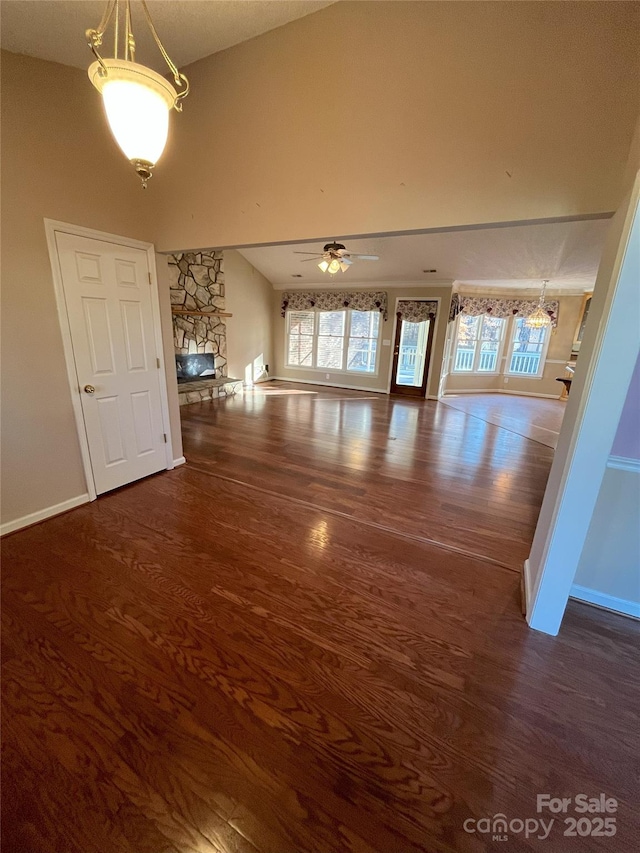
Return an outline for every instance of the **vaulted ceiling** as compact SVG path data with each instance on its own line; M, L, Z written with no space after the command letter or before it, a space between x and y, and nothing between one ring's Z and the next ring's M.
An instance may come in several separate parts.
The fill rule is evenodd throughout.
M178 66L183 66L312 13L331 4L334 0L179 0L173 3L166 0L148 0L147 4L155 26L171 57ZM1 24L0 43L3 49L85 69L90 64L91 56L85 37L85 30L98 26L106 5L106 0L4 0L0 5ZM140 61L163 72L167 69L148 32L140 3L133 0L131 4L133 25Z

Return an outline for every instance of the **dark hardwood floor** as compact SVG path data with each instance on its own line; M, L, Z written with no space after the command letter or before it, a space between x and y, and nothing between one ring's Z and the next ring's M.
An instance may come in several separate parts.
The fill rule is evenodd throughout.
M186 466L150 478L3 540L3 853L344 853L403 853L488 850L623 851L634 849L640 830L637 777L640 679L637 623L571 602L558 638L531 632L520 615L519 568L527 553L552 455L551 449L437 403L274 383L238 398L183 408ZM546 840L511 833L507 844L464 829L465 821L504 813L508 819L537 819L536 795L601 794L618 799L617 836L565 838L562 814Z

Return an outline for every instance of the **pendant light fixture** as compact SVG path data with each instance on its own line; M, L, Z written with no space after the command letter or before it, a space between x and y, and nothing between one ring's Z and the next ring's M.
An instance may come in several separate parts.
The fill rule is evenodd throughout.
M89 79L102 95L107 119L115 139L141 179L145 189L155 165L163 152L167 140L170 110L182 111L182 100L189 92L188 78L179 72L164 48L151 19L145 0L140 1L150 31L173 77L176 88L162 76L148 67L135 62L135 41L132 30L130 0L107 0L106 9L98 27L85 31L88 43L97 60L88 69ZM113 20L114 26L114 58L103 58L98 51L105 33ZM121 48L119 43L121 17L124 17Z
M543 280L541 291L538 302L538 304L534 311L525 319L524 324L526 327L534 329L540 329L550 325L551 319L548 312L544 310L544 303L546 288L549 280Z

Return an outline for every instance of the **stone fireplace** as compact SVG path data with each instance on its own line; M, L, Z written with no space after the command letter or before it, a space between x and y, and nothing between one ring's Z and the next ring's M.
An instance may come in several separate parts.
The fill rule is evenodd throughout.
M224 255L220 250L168 255L170 294L173 316L173 332L179 388L179 399L180 405L214 399L235 393L242 388L242 382L228 377L227 364L227 332L225 318L225 296ZM207 356L198 360L197 355Z

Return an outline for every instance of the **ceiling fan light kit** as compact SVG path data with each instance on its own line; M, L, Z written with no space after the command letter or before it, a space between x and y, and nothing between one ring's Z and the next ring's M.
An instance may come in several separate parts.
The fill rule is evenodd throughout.
M305 261L321 259L318 265L319 269L324 273L328 273L334 276L338 271L346 272L355 260L363 260L376 261L380 258L376 255L363 255L350 253L343 244L335 242L325 245L322 253L305 252L294 252L297 254L304 254L313 255Z
M140 0L151 33L172 75L179 92L162 76L148 67L135 62L135 41L131 25L131 11L130 0L109 0L98 28L86 30L86 38L97 60L88 69L89 79L101 94L109 126L118 144L140 177L144 189L166 145L169 126L169 111L182 111L182 100L189 92L188 78L181 74L169 57L153 25L145 0ZM104 36L113 20L114 26L114 58L103 58L98 51ZM124 16L122 58L118 57L120 46L120 18Z

